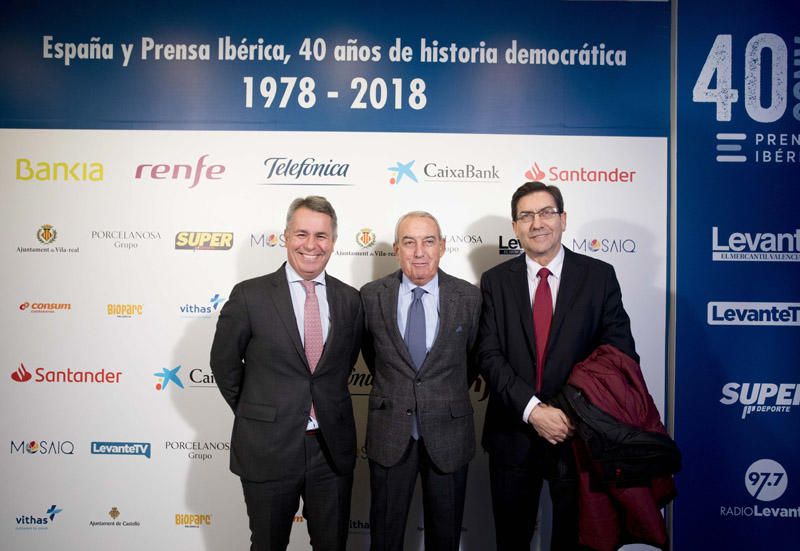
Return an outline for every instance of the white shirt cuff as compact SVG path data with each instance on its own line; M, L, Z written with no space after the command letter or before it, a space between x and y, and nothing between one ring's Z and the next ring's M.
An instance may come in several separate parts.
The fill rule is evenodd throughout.
M523 413L523 422L528 423L529 416L535 407L541 403L541 402L534 394L529 401Z

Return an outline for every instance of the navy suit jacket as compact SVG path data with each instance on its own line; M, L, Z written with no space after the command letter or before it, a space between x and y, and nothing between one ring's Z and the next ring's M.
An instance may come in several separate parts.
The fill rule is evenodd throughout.
M330 328L322 355L313 375L309 368L296 322L284 266L276 272L236 284L220 313L211 353L211 367L221 393L235 414L231 442L230 469L247 481L275 480L302 473L305 465L304 439L312 398L317 418L335 470L343 474L353 471L355 462L356 434L348 379L359 352L363 327L363 319L360 298L355 289L326 274L326 290L330 311Z
M487 452L500 454L504 462L511 465L521 465L527 458L536 435L535 430L522 419L524 410L536 388L536 348L533 333L532 307L528 287L525 255L522 254L485 272L481 280L483 303L479 340L480 369L491 390L485 421L482 443ZM553 319L548 339L541 391L535 395L545 403L555 396L565 384L574 365L588 357L594 349L603 344L611 344L638 362L628 316L623 306L620 287L611 264L564 249L565 255Z

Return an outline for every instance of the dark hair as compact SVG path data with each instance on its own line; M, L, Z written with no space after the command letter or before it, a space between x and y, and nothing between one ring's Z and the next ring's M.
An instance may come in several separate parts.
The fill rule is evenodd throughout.
M333 240L336 240L337 234L337 218L336 213L333 207L325 197L312 195L304 198L299 197L292 201L288 209L286 219L286 227L288 228L292 217L298 209L303 208L330 216L332 221Z
M511 200L512 220L515 221L517 217L517 207L518 203L523 197L533 193L543 191L549 193L555 201L556 207L560 213L564 211L564 201L560 189L554 185L548 185L538 181L529 181L520 186L514 193Z

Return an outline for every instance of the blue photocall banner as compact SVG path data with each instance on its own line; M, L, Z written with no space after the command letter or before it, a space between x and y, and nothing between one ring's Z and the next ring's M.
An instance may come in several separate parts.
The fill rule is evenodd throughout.
M681 2L678 9L677 256L677 333L675 435L684 453L684 468L679 477L679 495L675 503L675 550L697 549L701 540L718 549L795 549L800 535L800 314L800 107L800 11L795 1Z
M575 2L552 0L533 2L496 1L490 8L484 2L434 3L411 1L388 8L379 2L235 3L226 6L203 0L192 2L151 3L133 2L9 2L0 26L0 66L5 79L0 94L0 127L35 128L374 131L660 136L668 134L669 48L669 4L665 2Z

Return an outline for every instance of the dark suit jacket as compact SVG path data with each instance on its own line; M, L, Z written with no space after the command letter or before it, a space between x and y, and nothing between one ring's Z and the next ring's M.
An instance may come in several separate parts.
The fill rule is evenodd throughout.
M358 355L363 327L361 304L357 290L326 274L326 289L330 312L330 327L323 354L312 376L310 372L295 318L284 265L274 273L242 282L234 287L228 301L221 310L211 351L211 367L221 393L235 414L231 443L230 468L236 474L249 481L273 480L304 472L304 438L312 397L320 428L337 472L346 473L353 470L355 461L356 435L348 378Z
M401 274L400 270L364 286L361 290L366 326L364 358L373 376L369 405L366 446L369 458L386 467L396 464L406 449L411 435L411 412L416 409L421 437L434 464L443 472L452 472L467 463L474 456L475 446L473 411L468 392L470 384L477 373L474 351L480 315L480 292L474 285L446 274L439 270L439 327L434 343L419 372L415 368L397 324L397 308Z
M485 271L481 281L483 301L479 342L480 369L491 390L486 416L482 444L489 453L497 452L504 462L519 466L526 460L535 436L533 428L522 420L524 409L534 393L536 384L536 351L533 333L532 309L528 288L525 254ZM628 316L623 307L619 284L612 265L565 249L565 254L560 283L548 341L541 391L537 395L544 403L554 397L567 381L573 366L602 344L611 344L638 362Z

